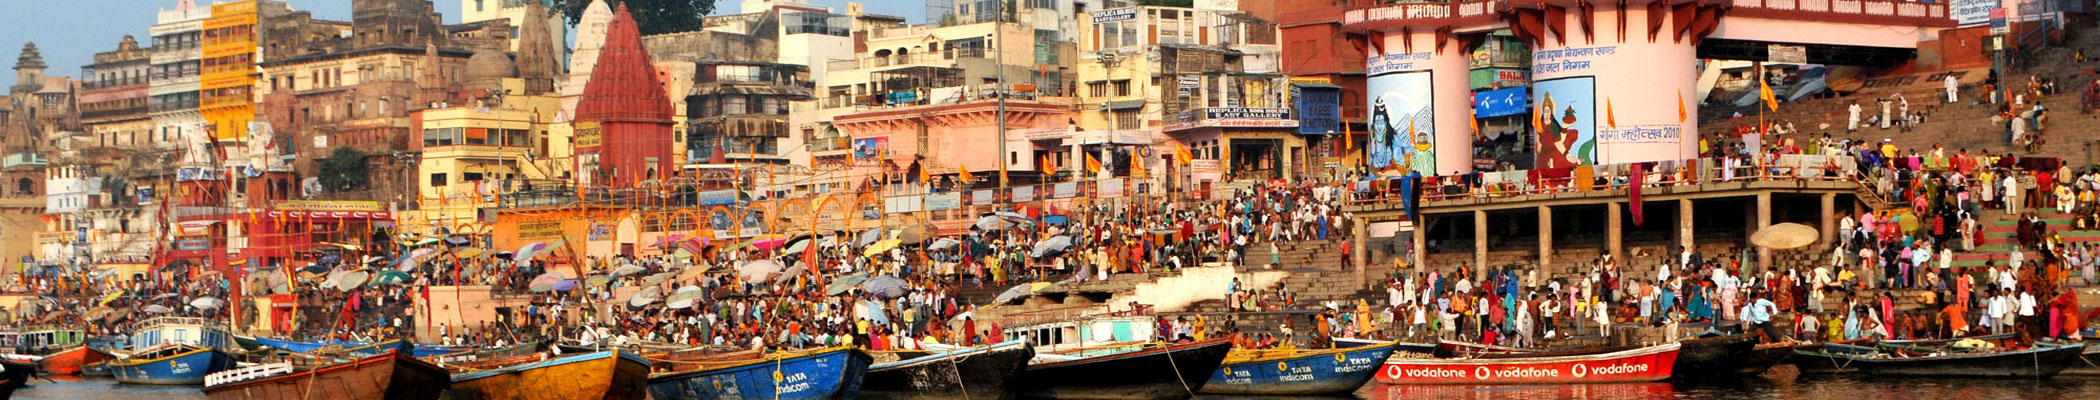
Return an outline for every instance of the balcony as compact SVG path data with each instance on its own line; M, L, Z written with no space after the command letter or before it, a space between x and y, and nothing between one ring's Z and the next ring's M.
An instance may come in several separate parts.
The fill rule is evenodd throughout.
M469 159L485 159L510 160L523 155L533 150L528 146L508 146L465 144L458 144L454 145L426 146L421 153L424 159L458 158Z
M843 151L851 149L852 137L836 137L832 138L823 138L810 140L808 145L811 152Z
M17 153L8 155L0 163L0 168L14 168L19 166L40 167L46 165L46 160L43 154L39 153Z
M1874 0L1732 0L1729 15L1762 18L1832 22L1947 27L1953 27L1958 24L1949 17L1947 3L1929 3L1906 1Z
M947 49L939 53L926 53L883 56L865 55L860 59L830 61L828 66L831 71L913 66L954 67L959 59L988 59L992 57L986 49L976 48Z

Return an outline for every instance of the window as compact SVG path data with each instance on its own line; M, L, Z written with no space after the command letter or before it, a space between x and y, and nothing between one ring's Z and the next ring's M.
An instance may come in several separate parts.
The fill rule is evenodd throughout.
M470 172L468 173L463 173L461 182L477 182L483 180L483 173L476 173Z
M447 184L447 173L434 173L429 175L429 186L436 187L441 187Z
M1137 128L1139 123L1138 114L1134 109L1130 111L1116 111L1116 123L1115 127L1119 129L1130 128Z
M485 0L475 0L475 11L480 12L484 11L484 4Z
M1116 96L1131 96L1131 86L1129 80L1123 80L1114 82Z
M1091 97L1101 97L1107 95L1107 82L1090 82L1088 85L1088 92Z

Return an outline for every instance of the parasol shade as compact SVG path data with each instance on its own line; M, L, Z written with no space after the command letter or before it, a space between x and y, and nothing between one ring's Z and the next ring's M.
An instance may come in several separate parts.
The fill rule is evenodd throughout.
M1757 246L1773 249L1791 249L1803 247L1816 243L1820 238L1819 232L1814 228L1799 223L1782 223L1769 226L1759 230L1751 236L1750 241Z

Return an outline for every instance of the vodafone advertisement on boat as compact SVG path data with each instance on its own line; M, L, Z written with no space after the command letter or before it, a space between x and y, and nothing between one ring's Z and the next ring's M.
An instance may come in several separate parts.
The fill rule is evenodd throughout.
M1574 383L1646 382L1669 379L1679 350L1677 345L1671 344L1603 354L1552 357L1449 359L1388 359L1375 378L1381 383L1401 385L1445 384L1456 385L1545 384Z

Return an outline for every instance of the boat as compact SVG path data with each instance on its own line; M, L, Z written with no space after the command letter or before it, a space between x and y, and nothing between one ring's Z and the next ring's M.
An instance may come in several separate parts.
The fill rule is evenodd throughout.
M1763 374L1774 366L1789 359L1794 353L1794 349L1805 345L1801 343L1788 342L1768 343L1755 345L1747 357L1747 361L1741 363L1734 373L1739 376L1758 376Z
M106 361L115 358L108 353L84 344L72 348L47 355L39 364L45 373L53 375L79 375L84 365Z
M298 341L283 339L258 337L250 339L260 345L295 353L336 352L346 352L353 355L365 356L382 354L389 350L411 350L414 357L421 358L430 358L462 351L463 348L421 345L397 339L374 342L325 340L321 341Z
M653 399L705 399L726 398L765 399L851 399L857 396L873 358L856 348L841 346L810 351L774 354L759 359L734 361L687 371L658 374L648 377L648 392Z
M307 399L357 399L434 400L439 398L450 385L449 373L442 368L400 352L391 351L384 354L296 371L290 364L270 364L209 374L203 393L211 400Z
M33 326L20 328L0 336L0 347L6 347L18 354L35 355L48 355L69 350L73 347L84 344L87 338L81 329L45 326Z
M229 354L212 348L204 348L183 344L169 344L138 353L126 358L109 361L108 365L116 380L123 383L163 385L196 385L204 383L206 375L233 368L236 363Z
M1877 377L1990 378L2050 378L2076 363L2083 362L2080 357L2086 348L2084 343L2061 343L2044 341L2035 343L2032 348L2003 351L1976 351L1949 353L1937 353L1914 357L1904 357L1898 352L1875 355L1850 355L1853 365L1869 375Z
M1878 353L1874 347L1835 343L1825 343L1818 345L1809 345L1794 348L1791 362L1802 374L1840 374L1858 372L1857 367L1853 365L1851 356Z
M1153 348L1076 359L1038 356L1053 361L1030 364L1017 379L1017 394L1023 398L1092 399L1143 399L1188 398L1201 391L1231 351L1231 341L1221 339Z
M613 399L636 400L644 399L650 363L635 354L619 351L603 351L548 359L540 361L507 366L496 369L455 374L451 376L451 397L457 400L547 399Z
M1404 354L1412 354L1427 357L1433 357L1437 352L1440 344L1397 341L1386 341L1335 337L1331 339L1337 348L1345 348L1390 344L1395 346L1393 353L1397 355Z
M92 363L82 365L80 373L84 377L113 377L113 372L108 361Z
M1012 393L1008 385L1035 354L1032 346L1023 340L1012 340L995 344L966 348L950 346L922 345L938 352L910 359L871 365L862 381L861 396L871 398L902 399L999 399L1011 397Z
M11 398L15 391L27 385L29 380L35 376L37 369L37 364L8 360L0 360L0 399Z
M1455 384L1482 385L1641 382L1660 381L1671 377L1681 346L1678 342L1598 354L1531 357L1418 359L1389 358L1375 378L1380 382L1395 385Z
M1717 333L1708 333L1708 335L1679 341L1681 348L1674 364L1674 377L1681 380L1719 379L1736 377L1739 370L1743 369L1761 336L1756 334L1721 335Z
M427 357L417 357L429 359L438 364L460 364L484 361L507 359L535 354L538 350L540 342L527 342L504 347L455 352Z
M1204 394L1298 396L1327 395L1344 395L1353 392L1371 380L1383 363L1403 343L1395 341L1377 345L1318 350L1234 350L1200 390Z

